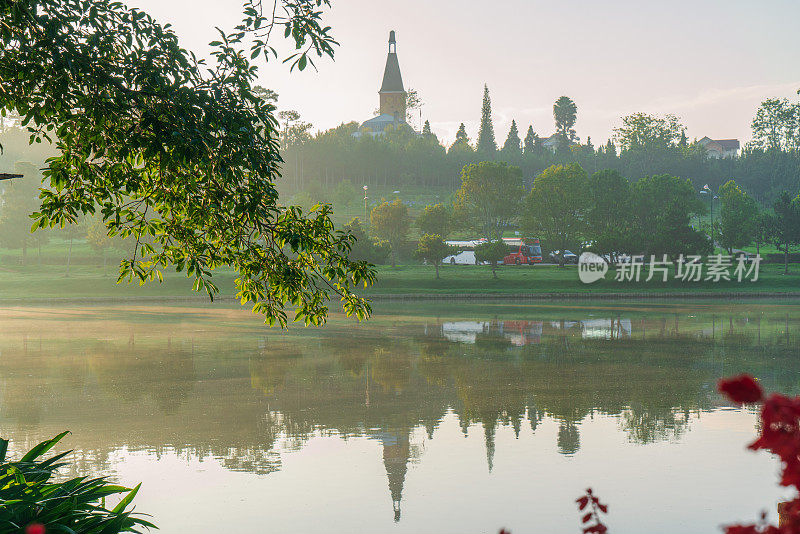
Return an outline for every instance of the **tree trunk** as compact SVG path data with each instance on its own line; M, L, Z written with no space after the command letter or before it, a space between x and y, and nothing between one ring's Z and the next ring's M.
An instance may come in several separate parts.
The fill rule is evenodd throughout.
M434 262L436 274L436 278L438 281L439 277L439 262L437 261L438 262Z
M496 271L496 267L497 263L496 262L492 262L492 270L493 278L496 279L497 279Z
M788 275L788 264L789 248L788 243L785 247L784 254L784 267L785 267L784 271L784 275Z

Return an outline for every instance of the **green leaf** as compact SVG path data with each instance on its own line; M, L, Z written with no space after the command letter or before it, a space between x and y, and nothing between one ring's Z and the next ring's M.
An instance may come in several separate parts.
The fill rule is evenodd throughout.
M130 491L117 505L112 511L114 513L119 513L123 512L128 505L132 502L141 487L141 483L140 483Z

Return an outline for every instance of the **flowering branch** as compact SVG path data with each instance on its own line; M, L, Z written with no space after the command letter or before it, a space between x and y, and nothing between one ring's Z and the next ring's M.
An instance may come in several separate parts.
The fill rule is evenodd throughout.
M608 514L608 506L601 503L598 498L594 495L592 489L588 488L585 494L576 500L580 511L586 511L582 518L583 528L584 534L602 534L607 532L609 528L601 521L600 513L604 514Z

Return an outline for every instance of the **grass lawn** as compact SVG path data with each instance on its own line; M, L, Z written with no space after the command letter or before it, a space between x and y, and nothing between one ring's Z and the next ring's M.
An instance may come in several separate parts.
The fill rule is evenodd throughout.
M364 291L366 296L399 295L497 294L513 295L546 294L582 295L645 292L666 295L672 292L683 294L694 292L713 293L800 293L800 264L790 265L790 275L782 275L783 265L762 265L759 282L684 283L676 280L634 283L614 281L614 271L609 271L605 279L589 285L579 282L576 266L557 267L553 266L504 266L497 269L498 278L494 280L489 266L441 266L440 280L436 280L433 266L409 265L394 267L378 266L378 284ZM74 240L68 277L66 263L69 247L67 242L54 239L43 247L40 260L37 249L29 250L26 263L22 265L20 251L0 250L0 299L9 300L67 298L74 299L146 297L203 298L204 294L191 291L192 281L182 273L164 272L164 283L150 282L141 287L138 283L116 283L117 260L110 257L104 270L102 260L84 241ZM222 297L234 297L234 274L229 268L216 271L214 280L220 288Z
M613 270L609 271L604 279L589 285L580 282L576 266L566 266L562 268L555 266L505 266L497 269L498 279L493 279L490 266L444 266L440 268L440 279L436 281L433 267L419 266L379 267L379 282L367 292L373 294L426 294L481 293L516 294L552 293L586 294L599 293L637 293L642 292L665 293L674 292L681 293L700 292L704 293L749 292L796 292L800 295L800 265L790 266L790 275L784 276L782 265L762 265L758 282L710 282L686 283L671 279L663 283L659 277L648 283L615 282ZM643 279L647 271L643 268Z
M745 293L773 292L777 293L796 292L800 295L800 265L788 277L781 274L782 266L768 265L761 271L759 282L683 283L677 281L641 283L622 283L613 281L613 270L606 279L587 286L578 280L576 267L537 266L532 268L518 267L506 267L498 269L498 279L493 279L489 267L469 266L444 267L440 269L441 279L435 280L433 267L421 266L378 267L378 284L364 292L368 296L392 295L505 294L510 295L533 294L595 294L651 292L661 294L699 292L724 294L728 292ZM163 283L149 282L143 286L125 283L117 284L113 265L104 273L102 266L75 265L67 278L63 267L52 265L33 266L0 268L0 299L30 299L69 298L190 297L203 295L191 292L191 281L180 273L166 272ZM219 270L214 277L223 297L232 297L234 274L231 270Z

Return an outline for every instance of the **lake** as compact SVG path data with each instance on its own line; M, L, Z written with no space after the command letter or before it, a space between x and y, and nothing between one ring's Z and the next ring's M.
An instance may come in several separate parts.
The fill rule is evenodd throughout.
M377 303L375 318L360 324L337 315L323 328L270 329L257 317L239 307L149 304L3 307L0 311L0 434L11 441L11 456L64 430L71 430L61 449L75 449L73 474L106 475L129 486L143 481L136 506L166 532L495 533L503 526L514 534L580 532L575 500L589 485L610 507L608 522L612 533L720 532L720 524L755 520L763 509L774 519L776 504L790 493L777 487L778 463L768 455L745 450L756 434L756 412L730 406L715 391L717 378L744 372L758 376L766 389L798 394L800 385L800 301L655 301L651 302L416 303Z

